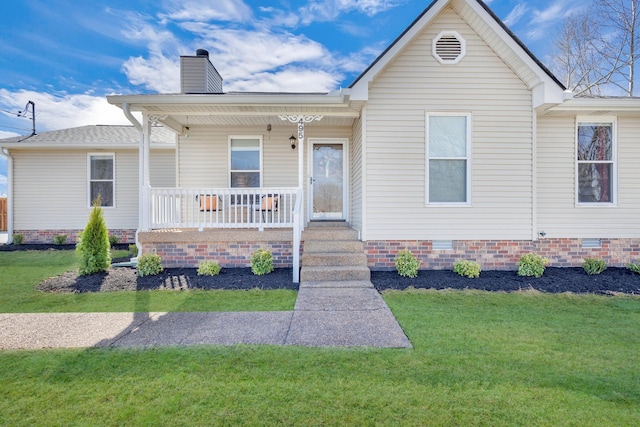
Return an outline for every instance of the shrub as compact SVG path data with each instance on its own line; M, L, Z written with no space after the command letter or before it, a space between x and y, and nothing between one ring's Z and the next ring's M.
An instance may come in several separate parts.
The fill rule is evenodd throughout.
M136 244L131 244L128 246L128 250L131 257L137 257L138 253L138 248Z
M160 274L163 270L162 261L160 255L148 253L143 255L138 258L137 263L137 268L138 276L141 277Z
M108 230L102 213L100 197L98 197L94 202L92 210L87 224L83 232L79 235L79 239L76 246L76 250L79 256L79 269L80 275L84 275L106 271L109 267L111 262L110 247L108 237Z
M549 260L537 254L529 253L530 254L525 254L520 257L519 263L518 276L526 276L539 278L544 274L545 266L549 264Z
M607 267L607 265L605 261L601 259L585 258L581 266L588 275L597 275L603 272Z
M638 274L640 274L640 258L638 261L634 263L634 262L627 264L627 269L628 269L632 272Z
M213 260L205 260L200 262L197 273L199 274L197 275L215 276L219 274L221 270L221 268L218 262Z
M54 236L53 241L55 245L62 245L66 244L67 239L67 235L62 234L60 235Z
M24 236L21 234L13 234L12 238L13 244L18 245L22 245L24 241Z
M399 275L405 277L413 278L417 277L420 264L420 262L417 258L412 252L407 249L404 249L399 252L395 260L396 269Z
M109 235L108 237L110 246L112 247L120 243L120 238L117 236L113 235Z
M274 271L273 260L272 255L270 251L262 249L258 249L251 257L251 266L252 272L256 275L262 275L270 273Z
M477 278L480 276L481 268L479 263L475 261L461 260L455 263L453 271L461 276L469 278Z

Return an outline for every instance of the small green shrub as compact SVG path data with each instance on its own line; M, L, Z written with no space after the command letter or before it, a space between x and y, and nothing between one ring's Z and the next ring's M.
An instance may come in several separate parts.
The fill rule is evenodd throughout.
M76 251L79 256L79 271L80 275L84 275L107 271L111 263L110 246L108 236L108 230L102 213L100 197L98 197L94 202L92 211L91 211L88 222L83 232L79 235L79 239L76 247Z
M603 272L607 267L607 265L605 261L601 259L585 258L581 266L588 275L597 275Z
M138 258L137 263L137 268L138 276L141 277L154 275L158 275L163 271L162 260L159 255L155 254L148 253L143 255Z
M251 257L251 266L252 272L256 275L264 275L270 273L274 271L273 258L271 252L267 250L262 249L258 249Z
M399 252L395 260L396 269L399 275L405 277L413 278L417 277L420 264L420 262L417 258L412 252L407 249L404 249Z
M213 260L204 260L200 262L197 273L199 274L197 275L215 276L219 274L221 270L221 268L218 262Z
M453 271L461 276L469 278L479 278L481 271L481 267L479 263L475 261L465 260L461 260L455 263Z
M627 265L627 269L628 269L632 272L638 274L640 274L640 260L639 258L637 262L632 262L628 264Z
M66 244L67 239L67 235L61 234L62 235L58 235L54 236L53 241L55 245L62 245Z
M518 275L521 276L535 277L538 278L542 276L545 270L545 266L549 264L549 260L546 258L534 253L528 253L530 254L525 254L520 257L519 264Z
M13 244L18 245L22 245L24 241L24 236L21 234L13 234L12 238Z
M128 250L131 257L137 257L138 253L138 248L136 244L131 244L128 246Z
M112 247L120 243L120 238L117 236L113 235L109 235L108 237L110 246Z

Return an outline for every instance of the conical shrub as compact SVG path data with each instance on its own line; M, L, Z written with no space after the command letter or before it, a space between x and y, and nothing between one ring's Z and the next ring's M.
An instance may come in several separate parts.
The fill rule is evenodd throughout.
M84 230L79 237L76 247L76 251L79 257L79 271L80 275L86 275L100 272L104 272L109 268L111 261L110 248L110 244L108 236L108 231L101 207L101 200L99 196L93 203L93 207L87 224Z

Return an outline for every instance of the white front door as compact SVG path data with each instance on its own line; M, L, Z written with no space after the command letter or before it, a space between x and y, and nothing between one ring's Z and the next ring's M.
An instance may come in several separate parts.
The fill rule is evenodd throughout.
M346 220L347 197L346 140L338 139L327 139L325 140L310 140L311 157L310 161L311 169L310 190L311 220Z

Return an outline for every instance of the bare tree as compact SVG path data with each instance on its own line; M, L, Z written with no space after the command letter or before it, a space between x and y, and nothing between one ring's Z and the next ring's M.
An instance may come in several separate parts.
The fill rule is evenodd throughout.
M636 62L640 57L639 47L640 39L640 0L595 0L595 12L601 28L607 42L607 49L602 51L603 56L607 61L617 78L612 79L612 83L624 91L627 96L634 96L634 86Z
M556 51L553 68L564 81L565 85L577 96L594 96L621 92L628 96L634 96L635 65L640 56L639 48L640 26L640 0L594 0L594 5L582 14L573 15L565 19L560 33L556 41Z

